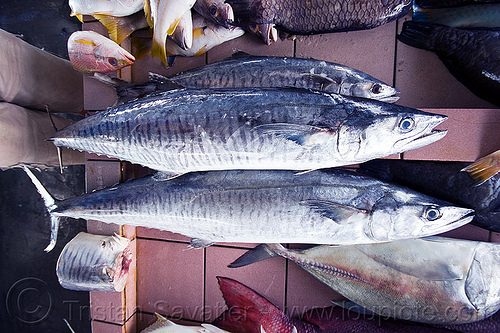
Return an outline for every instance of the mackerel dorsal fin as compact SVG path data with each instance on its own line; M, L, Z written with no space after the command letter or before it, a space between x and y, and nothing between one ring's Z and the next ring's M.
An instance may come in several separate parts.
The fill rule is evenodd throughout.
M300 203L306 205L323 216L332 219L335 223L339 224L346 223L350 217L354 216L359 214L368 215L368 211L364 210L338 203L324 200L305 200Z
M239 50L235 50L232 54L228 59L242 59L251 57L253 56L243 51Z
M182 174L171 172L163 171L159 171L153 175L153 179L159 181L164 181L173 179L178 177L182 175Z

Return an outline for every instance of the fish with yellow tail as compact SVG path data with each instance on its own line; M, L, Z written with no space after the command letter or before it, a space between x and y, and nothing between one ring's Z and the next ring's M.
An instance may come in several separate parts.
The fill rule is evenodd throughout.
M494 152L479 159L473 163L462 169L462 171L466 171L476 182L478 185L482 184L500 172L500 149Z
M74 68L85 73L107 73L132 65L135 60L134 56L111 40L93 31L76 31L70 37L67 43L69 59Z
M82 22L82 15L107 15L121 17L131 15L141 10L144 6L144 0L108 0L104 1L100 0L69 0L69 5L71 9L71 16L77 16Z
M167 36L172 36L183 15L193 7L195 0L181 0L177 1L171 0L145 0L144 5L144 10L149 24L153 29L153 37L151 53L152 57L161 57L162 62L166 64L167 51L166 46Z
M244 34L244 30L238 27L226 28L223 26L216 24L200 15L193 14L192 28L193 28L192 44L190 48L184 50L176 43L172 43L171 40L167 40L166 46L167 66L172 67L176 56L185 56L183 57L197 56L205 53L212 48L225 42L241 36Z
M244 254L228 267L241 267L262 260L277 256L293 261L318 279L351 301L343 305L384 316L430 324L461 324L479 321L494 314L500 307L500 244L438 237L421 238L374 244L342 246L334 246L322 245L303 250L287 249L279 244L262 244Z

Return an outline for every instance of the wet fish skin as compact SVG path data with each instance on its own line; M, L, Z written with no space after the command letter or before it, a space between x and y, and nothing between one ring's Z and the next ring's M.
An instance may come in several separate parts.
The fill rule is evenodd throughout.
M186 50L192 47L193 39L193 28L191 10L188 10L182 15L174 32L172 36L170 37L181 49Z
M235 18L235 24L243 27L255 24L275 24L277 29L293 34L313 34L329 32L368 29L376 27L403 16L411 9L411 0L363 0L359 1L341 0L317 0L313 1L301 0L227 0L226 3L230 4L233 9Z
M87 73L96 73L94 72L106 73L120 69L127 66L132 65L135 59L130 53L111 40L93 31L76 31L68 38L68 53L71 63L75 69Z
M105 1L97 0L69 0L69 5L72 11L71 16L82 15L90 15L99 14L104 15L119 16L119 17L131 15L139 11L143 8L144 4L144 0L109 0Z
M494 176L479 186L465 172L460 171L470 163L465 162L423 161L395 160L374 160L363 163L360 170L368 175L385 181L394 182L434 197L442 199L460 206L474 209L476 214L471 223L477 226L500 233L500 175Z
M129 269L132 259L132 255L128 247L130 241L126 238L117 235L109 236L95 235L83 232L79 232L63 249L57 262L56 271L59 282L64 288L73 290L86 291L122 291L126 283Z
M283 57L266 57L237 54L231 58L179 73L167 79L185 88L212 88L289 87L302 88L339 94L380 100L388 102L393 102L397 100L399 91L383 82L367 74L344 65L312 59L291 58Z
M212 20L213 22L223 26L226 28L229 28L231 23L234 21L234 14L232 9L230 5L224 2L224 0L196 0L193 9L204 17Z
M472 218L472 210L456 207L413 191L342 170L314 171L299 175L292 171L249 171L233 170L192 173L167 180L152 176L132 181L81 196L45 205L52 218L73 217L98 220L107 223L125 224L166 230L193 238L192 246L205 246L217 242L272 242L295 243L348 244L381 242L396 239L428 236L450 230L468 223Z
M345 96L295 89L261 88L242 89L181 89L164 92L112 108L82 120L56 133L52 140L55 145L77 149L117 158L146 166L155 170L179 174L194 171L238 169L272 169L307 170L354 164L420 147L438 140L444 136L446 131L433 130L435 126L444 121L447 117L374 100L350 98Z
M467 30L420 22L406 21L403 25L403 30L397 39L409 45L435 52L451 73L474 94L500 107L500 53L500 31L477 29Z
M474 322L485 318L496 312L500 306L499 254L500 244L433 237L425 239L416 239L396 241L386 243L345 246L332 246L322 245L303 250L289 250L278 244L270 245L261 245L246 253L229 266L239 267L275 256L281 256L294 262L323 282L353 302L375 313L400 319L433 324L460 324Z
M94 14L93 16L103 24L108 30L109 36L115 43L120 44L131 34L135 31L140 29L149 28L149 25L146 18L143 10L135 13L124 17L119 17L115 16Z
M424 22L440 24L456 28L496 28L500 27L500 3L492 3L490 4L479 4L463 6L451 8L437 8L433 9L427 8L422 8L415 5L413 7L413 13L412 20L418 22Z

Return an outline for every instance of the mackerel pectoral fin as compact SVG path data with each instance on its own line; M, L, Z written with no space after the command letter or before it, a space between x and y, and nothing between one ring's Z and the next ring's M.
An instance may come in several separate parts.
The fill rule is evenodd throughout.
M246 252L230 264L227 266L230 268L236 268L241 267L257 262L268 259L273 257L278 256L267 244L261 244L256 247Z
M278 123L271 124L259 125L252 129L263 134L269 134L278 136L295 142L300 145L312 145L321 144L327 141L331 136L329 130L313 126L296 124Z
M192 238L190 242L190 246L193 248L199 249L201 248L205 248L215 243L214 241L207 240L195 238Z
M305 73L307 74L302 74L302 77L313 84L314 88L318 90L325 90L325 88L333 85L337 88L333 89L329 88L328 91L340 91L340 84L337 82L329 78L330 77L322 76L317 74Z
M319 213L323 216L328 218L332 220L337 224L348 223L348 219L353 216L359 214L368 215L368 212L365 210L329 201L319 200L306 200L301 202L301 204L307 205L315 211Z

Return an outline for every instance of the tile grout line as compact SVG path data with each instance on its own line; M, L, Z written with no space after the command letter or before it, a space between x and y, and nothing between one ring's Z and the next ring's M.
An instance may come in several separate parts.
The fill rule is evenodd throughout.
M399 21L401 18L397 20L396 21L395 28L394 47L394 52L393 69L393 73L392 84L395 89L396 87L397 67L398 45L397 34L398 34L399 26Z

